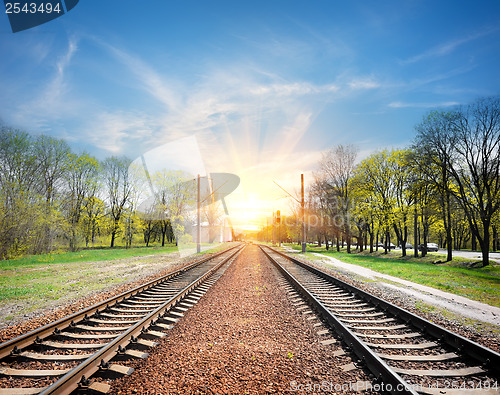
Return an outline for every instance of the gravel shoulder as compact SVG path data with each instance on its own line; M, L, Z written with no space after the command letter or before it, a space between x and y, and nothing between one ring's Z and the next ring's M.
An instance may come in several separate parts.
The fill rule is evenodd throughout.
M466 317L475 320L486 322L500 327L500 308L483 303L461 296L392 276L374 271L368 268L343 262L333 257L325 257L320 254L314 254L325 258L324 263L340 271L358 275L371 281L377 281L384 287L393 289L407 294L408 296L420 299L424 302Z
M186 312L184 318L174 326L160 345L151 350L147 361L136 362L136 369L132 375L115 382L111 392L115 394L179 394L183 393L202 394L247 394L288 393L299 388L311 388L315 385L341 385L347 383L368 380L367 374L357 369L350 372L342 372L340 367L350 361L349 357L334 357L335 346L324 346L319 343L318 329L292 306L284 290L278 283L279 274L256 246L250 245L242 252L225 273L195 305Z
M95 262L83 262L64 265L64 271L73 270L73 279L86 279L79 283L78 287L72 287L70 291L62 295L56 295L54 299L38 299L35 306L31 300L18 299L13 303L8 303L0 305L0 342L3 342L95 304L173 271L191 262L202 258L198 255L180 258L178 253L173 252L168 254L136 257L109 261Z

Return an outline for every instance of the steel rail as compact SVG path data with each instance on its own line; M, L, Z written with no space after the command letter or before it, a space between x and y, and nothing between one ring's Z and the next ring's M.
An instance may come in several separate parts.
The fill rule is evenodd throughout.
M79 321L80 321L93 314L102 311L111 306L117 303L159 283L174 277L196 266L200 265L225 253L239 246L238 245L229 248L220 252L192 263L182 268L129 290L79 311L36 329L25 334L0 344L0 360L6 357L13 353L15 353L30 345L54 334L54 332L64 329Z
M147 327L154 327L156 318L162 318L166 313L195 288L199 285L214 273L222 266L246 247L240 245L224 251L227 252L237 247L241 247L234 252L204 274L195 280L150 313L107 345L91 356L81 364L74 368L63 376L57 381L42 391L41 390L40 395L56 394L59 395L67 395L79 388L86 387L89 383L87 379L100 369L105 369L109 361L117 355L123 352L130 343L134 343L141 334L147 331Z
M374 352L348 328L331 313L326 306L322 303L311 293L290 273L260 245L261 249L270 260L283 274L313 307L330 326L332 326L345 342L366 365L383 387L388 392L393 394L410 395L417 395L418 393L413 390L411 386L392 369ZM279 252L269 247L274 252ZM281 254L286 258L291 258Z
M486 368L500 374L500 353L494 351L460 335L450 331L442 327L404 309L343 281L325 272L295 258L274 249L270 249L274 252L288 259L306 269L348 291L359 296L366 301L408 324L412 325L423 333L432 337L452 347L458 352L469 356L480 363Z

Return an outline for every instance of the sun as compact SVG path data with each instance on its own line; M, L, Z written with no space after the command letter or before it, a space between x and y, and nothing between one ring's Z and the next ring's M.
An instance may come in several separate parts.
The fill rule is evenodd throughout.
M234 226L240 229L248 231L256 231L261 229L270 211L268 203L262 199L256 191L251 193L245 194L241 198L234 201L231 208L231 213L230 213Z

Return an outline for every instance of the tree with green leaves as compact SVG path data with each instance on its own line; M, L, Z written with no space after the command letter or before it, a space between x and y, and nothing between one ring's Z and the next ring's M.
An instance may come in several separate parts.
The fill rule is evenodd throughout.
M78 239L83 232L81 219L85 209L85 201L89 202L95 196L99 186L98 181L98 177L100 169L100 165L98 161L86 153L79 155L71 153L68 157L67 171L65 175L65 189L66 191L64 201L66 215L70 230L70 234L68 235L70 250L75 251L78 247Z
M184 223L187 214L193 207L196 197L196 189L194 179L190 174L182 171L168 171L164 170L156 173L151 177L155 192L155 203L154 205L157 218L161 227L162 239L162 247L167 239L173 240L174 235L183 235L185 227Z

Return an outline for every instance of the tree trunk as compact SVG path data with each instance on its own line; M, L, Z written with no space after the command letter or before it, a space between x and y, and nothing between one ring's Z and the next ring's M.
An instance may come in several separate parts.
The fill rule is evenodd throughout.
M117 230L113 229L111 235L111 242L110 247L113 248L114 246L115 239L116 235L116 231Z
M406 216L404 219L405 226L404 224L403 235L403 240L401 241L402 251L402 255L404 258L407 254L406 253L406 245L408 234L408 228L406 224Z
M490 237L490 222L488 221L483 221L483 233L482 241L480 238L480 242L482 253L482 266L484 267L489 265L489 259Z
M373 253L374 249L373 246L374 248L374 234L373 230L370 234L370 253Z
M492 227L492 238L493 236L492 244L492 248L494 252L496 252L498 248L498 233L497 228L494 224Z
M452 259L452 246L453 240L452 235L451 216L450 197L450 193L447 187L446 197L447 201L447 219L445 228L446 232L447 257L447 262L451 261Z
M359 231L358 246L361 253L363 250L363 231L362 227L360 227Z
M415 202L414 217L414 257L418 257L418 216L416 203Z

